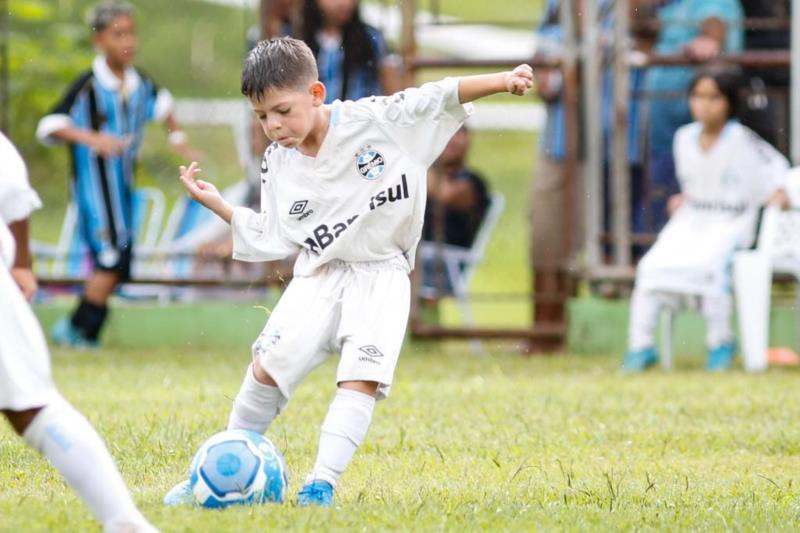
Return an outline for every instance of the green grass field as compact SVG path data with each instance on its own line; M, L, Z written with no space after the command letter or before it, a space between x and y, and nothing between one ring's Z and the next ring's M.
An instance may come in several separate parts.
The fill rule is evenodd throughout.
M241 327L242 342L225 349L173 342L159 349L113 348L95 353L54 352L54 373L64 395L87 415L107 441L139 505L163 531L242 531L258 529L284 531L454 531L613 530L792 531L800 527L798 476L800 469L800 393L795 372L772 372L757 377L741 374L709 375L699 370L700 361L683 361L677 372L628 377L617 374L617 357L565 357L532 359L506 353L472 357L461 344L406 344L391 397L379 405L369 435L340 484L334 510L300 509L291 504L231 509L223 512L162 508L160 500L166 490L185 475L194 448L223 426L249 356L245 346L259 326ZM0 531L97 531L87 512L51 468L3 425L0 431ZM284 452L290 467L290 492L293 498L315 456L319 427L333 393L334 360L312 373L267 434ZM188 323L192 318L183 313L172 320Z

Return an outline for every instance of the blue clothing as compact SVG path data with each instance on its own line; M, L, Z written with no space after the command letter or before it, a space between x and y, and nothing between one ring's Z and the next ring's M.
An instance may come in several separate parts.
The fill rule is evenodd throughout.
M374 62L374 69L367 65L357 65L349 74L347 81L346 94L343 94L342 89L344 82L344 49L340 44L336 46L325 46L323 39L317 38L319 49L317 60L320 80L327 88L326 103L331 103L336 100L356 100L363 97L383 94L379 74L381 65L388 52L385 41L380 31L368 25L366 27L370 42L373 46Z
M73 192L78 211L81 234L88 245L97 269L119 271L125 278L128 274L132 242L134 237L133 202L133 182L137 156L141 145L146 124L156 117L159 90L153 82L141 73L128 69L125 82L114 81L109 76L104 58L101 65L96 59L93 69L82 74L73 82L62 99L40 124L40 130L44 129L43 137L47 137L55 127L47 127L47 121L101 132L125 139L129 144L119 156L104 158L85 144L70 144L70 151L73 169Z
M566 152L566 133L563 101L559 100L547 104L547 117L544 129L540 137L540 152L553 160L562 160ZM629 128L628 151L630 163L642 163L641 147L641 98L639 94L643 85L644 73L641 69L632 69L630 82L631 101L628 112ZM613 83L614 71L613 58L609 55L605 60L602 77L602 98L601 103L602 123L605 141L605 159L609 160L612 149L610 132L613 124ZM545 23L539 28L540 48L544 48L544 55L555 55L563 41L563 32L561 26L555 22L559 0L548 0L545 12ZM613 30L614 4L612 0L600 0L598 7L602 31L610 36Z
M727 24L727 32L724 50L728 52L740 52L743 47L744 33L742 25L743 11L739 0L672 0L658 10L658 16L662 29L654 51L659 54L671 54L680 53L685 46L699 35L701 22L709 18L718 18ZM648 71L645 85L647 90L672 94L651 95L652 100L650 116L650 147L655 152L671 152L673 136L678 127L691 121L685 92L694 74L693 67L654 67Z
M560 161L565 157L566 147L566 137L564 107L560 97L554 101L546 103L546 119L544 128L540 135L539 144L540 153L551 159ZM548 0L545 10L544 23L539 27L537 32L540 41L538 46L537 55L548 56L559 55L563 41L563 32L557 18L559 0Z

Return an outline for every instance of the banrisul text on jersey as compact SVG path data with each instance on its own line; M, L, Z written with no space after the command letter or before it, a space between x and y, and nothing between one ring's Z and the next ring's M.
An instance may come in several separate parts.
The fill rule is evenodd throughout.
M343 221L335 223L332 227L325 223L319 225L313 229L313 237L306 238L305 242L313 253L317 254L336 240L360 215L357 213ZM369 211L375 210L388 202L391 203L410 198L406 174L401 175L401 183L388 188L371 197L368 207Z

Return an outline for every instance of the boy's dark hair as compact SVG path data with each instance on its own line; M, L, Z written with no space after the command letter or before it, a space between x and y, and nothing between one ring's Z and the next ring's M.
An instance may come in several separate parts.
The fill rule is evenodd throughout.
M304 85L318 80L318 72L315 58L308 46L303 41L288 37L283 37L261 41L249 53L244 61L241 80L241 91L243 95L259 100L265 92L275 89L305 89Z
M381 58L377 56L374 44L370 35L367 24L361 19L359 6L357 2L351 18L342 28L343 70L341 91L342 99L347 98L351 74L359 67L366 68L371 79L379 79L379 63ZM320 53L320 45L318 41L318 34L324 27L324 17L317 0L305 0L302 13L302 36L304 41L309 44L315 58Z
M88 17L88 23L92 32L96 33L104 30L116 19L122 16L133 17L136 9L130 4L125 2L120 2L112 0L108 0L99 3L93 8Z
M690 96L701 79L712 79L728 102L728 119L739 118L740 107L739 100L740 91L742 88L742 75L741 70L738 66L718 64L710 66L702 69L695 75L690 84L688 90Z

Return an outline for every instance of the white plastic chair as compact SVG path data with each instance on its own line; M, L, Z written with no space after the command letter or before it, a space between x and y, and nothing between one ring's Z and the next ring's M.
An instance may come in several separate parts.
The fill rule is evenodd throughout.
M771 301L771 290L773 274L788 274L800 281L800 210L781 210L773 205L764 209L758 234L757 244L754 249L738 252L734 258L734 284L744 366L746 370L751 372L762 371L767 368L767 353L769 337L769 317ZM800 291L797 291L795 310L800 310Z
M423 261L433 261L437 258L441 258L444 266L444 273L454 296L457 300L464 323L469 326L475 326L467 291L470 283L477 269L484 257L486 249L496 225L505 207L505 197L499 193L491 193L489 197L490 201L480 226L470 248L437 243L428 241L421 241L418 253ZM419 291L421 296L425 297L434 298L442 296L441 291L435 287L423 286ZM473 341L473 348L479 349L480 345Z

